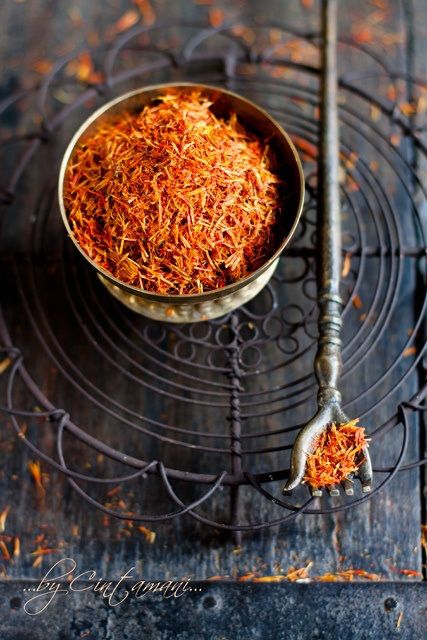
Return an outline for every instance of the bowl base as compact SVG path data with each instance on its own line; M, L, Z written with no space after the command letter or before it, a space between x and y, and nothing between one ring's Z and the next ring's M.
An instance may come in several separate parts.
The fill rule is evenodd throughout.
M208 299L202 302L175 303L161 302L151 300L131 294L113 284L106 278L98 273L100 281L114 297L131 310L150 319L172 323L189 323L200 322L217 318L230 312L254 298L268 282L271 278L278 263L278 259L271 264L269 268L253 281L247 284L239 290L221 297Z

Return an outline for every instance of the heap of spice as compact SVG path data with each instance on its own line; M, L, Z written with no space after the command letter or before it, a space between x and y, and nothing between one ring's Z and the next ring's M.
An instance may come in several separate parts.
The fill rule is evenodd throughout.
M364 460L363 451L368 445L368 441L365 436L365 428L357 426L358 419L343 424L337 425L333 423L317 437L313 445L313 450L308 456L306 466L306 474L304 478L304 482L314 488L331 487L341 482L352 474L356 473L359 467Z
M74 237L88 256L122 282L162 294L192 294L217 289L248 275L262 265L278 247L277 227L280 215L280 180L271 169L268 146L242 126L234 113L227 119L218 118L212 110L212 102L197 90L165 94L136 113L126 112L100 124L76 149L67 170L64 186L65 205Z

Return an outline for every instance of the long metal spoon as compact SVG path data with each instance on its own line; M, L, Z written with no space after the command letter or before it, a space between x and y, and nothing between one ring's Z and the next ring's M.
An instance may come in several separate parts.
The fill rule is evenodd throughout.
M304 478L307 458L315 440L331 423L340 424L349 422L341 407L341 395L338 389L338 380L342 365L341 354L342 300L339 292L341 268L341 227L339 181L339 148L337 94L337 0L322 0L322 34L323 38L321 92L321 136L319 166L320 209L318 223L318 240L320 244L318 267L318 283L319 329L318 348L314 363L315 373L318 382L317 411L313 418L301 429L292 448L290 477L283 491L288 493L298 486ZM364 449L363 460L357 474L362 484L362 492L371 491L372 467L368 451ZM353 482L350 476L343 483L345 493L353 495ZM321 488L314 488L311 493L316 496L322 495ZM331 495L339 495L339 487L328 490Z

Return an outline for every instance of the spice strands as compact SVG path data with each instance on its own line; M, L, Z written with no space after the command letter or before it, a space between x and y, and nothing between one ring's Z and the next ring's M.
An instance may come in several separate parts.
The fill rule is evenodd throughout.
M368 446L364 428L357 426L358 419L340 425L332 424L315 439L312 453L308 454L304 482L314 488L331 487L339 483L350 475L356 472L363 460L363 449Z
M262 265L278 247L276 228L280 215L279 198L280 179L270 169L268 147L242 127L234 113L227 121L217 117L211 109L212 102L197 90L163 95L138 113L123 113L98 127L76 150L67 170L64 194L71 227L79 244L89 257L124 283L162 294L192 294L217 289L248 275Z

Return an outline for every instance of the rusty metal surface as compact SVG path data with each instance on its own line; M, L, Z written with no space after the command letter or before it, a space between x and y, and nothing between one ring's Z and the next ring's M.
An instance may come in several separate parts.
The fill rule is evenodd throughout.
M394 639L411 640L424 638L427 595L423 585L384 584L296 585L251 585L194 583L193 587L202 591L195 593L188 593L177 599L164 600L157 595L148 595L139 601L131 597L118 607L110 607L105 600L89 591L78 594L64 595L66 611L64 616L64 600L52 603L49 614L29 618L22 607L22 583L4 584L0 585L0 601L2 605L2 640L60 640L97 639L132 640L140 636L160 640L231 640L237 637L253 640L264 638L279 640L313 640Z

